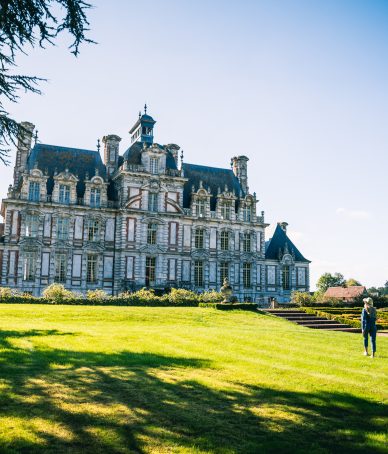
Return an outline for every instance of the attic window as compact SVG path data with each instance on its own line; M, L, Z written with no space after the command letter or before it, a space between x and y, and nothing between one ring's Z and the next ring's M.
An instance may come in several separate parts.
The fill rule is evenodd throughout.
M150 161L150 173L154 174L158 174L159 172L159 159L157 158L151 158Z
M206 200L202 199L199 199L197 203L198 215L200 217L201 217L205 216L206 204Z
M230 220L231 218L231 206L230 202L223 202L221 206L221 217L226 220Z

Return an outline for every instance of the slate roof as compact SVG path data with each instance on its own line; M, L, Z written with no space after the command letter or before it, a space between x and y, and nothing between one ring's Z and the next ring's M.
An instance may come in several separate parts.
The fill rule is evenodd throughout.
M129 164L142 165L141 159L141 155L143 148L144 143L140 142L136 142L132 144L130 148L126 150L123 156L123 160L128 162ZM174 158L172 154L166 147L156 143L154 143L153 146L157 146L160 149L166 151L166 168L171 169L177 170L177 166Z
M347 298L351 299L359 297L366 293L366 288L363 286L352 286L347 288L341 287L329 287L326 291L324 295L325 297L336 298Z
M100 155L97 151L80 149L58 146L43 144L37 144L32 148L27 161L27 168L31 171L35 166L45 173L47 171L49 176L47 187L48 194L52 193L54 182L53 177L56 170L57 174L67 169L81 180L77 184L77 197L83 197L85 189L84 180L87 172L90 179L95 175L97 167L99 175L106 180L106 170Z
M245 195L238 180L231 169L219 168L183 163L184 177L189 179L184 186L183 205L186 209L190 207L192 187L194 185L196 192L200 186L200 182L201 180L206 191L210 186L210 191L212 195L210 202L210 208L213 212L216 207L216 198L218 194L218 187L223 192L227 184L229 191L235 191L237 197L241 193ZM237 202L235 208L237 211Z
M265 258L272 260L279 260L279 248L283 253L286 245L290 254L294 253L295 261L300 262L305 262L310 263L310 261L305 258L289 238L282 228L277 224L273 237L266 243L266 247Z

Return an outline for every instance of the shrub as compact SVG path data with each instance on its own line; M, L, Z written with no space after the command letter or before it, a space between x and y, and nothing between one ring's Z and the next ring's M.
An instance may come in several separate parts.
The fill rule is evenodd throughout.
M257 311L258 307L259 306L255 303L199 303L199 307L206 308L212 308L220 310L240 310Z
M296 304L298 306L308 306L312 305L315 301L315 297L307 292L293 291L291 297L291 302L292 304Z
M0 298L9 298L13 296L13 293L11 289L7 287L0 287Z
M95 302L98 302L103 303L105 299L106 300L110 298L110 297L104 290L100 289L97 289L93 290L88 290L86 296L87 300L91 300Z
M72 291L66 289L62 284L54 283L45 288L43 292L43 297L50 302L55 303L60 303L64 301L65 300L72 299L76 298Z
M199 299L199 295L189 290L184 289L180 289L172 288L171 289L170 293L166 296L169 302L174 304L178 304L182 302L197 302Z
M214 290L209 290L211 291L206 291L203 293L199 295L199 300L204 303L208 303L206 302L212 303L221 302L223 299L224 298L222 294L221 293Z

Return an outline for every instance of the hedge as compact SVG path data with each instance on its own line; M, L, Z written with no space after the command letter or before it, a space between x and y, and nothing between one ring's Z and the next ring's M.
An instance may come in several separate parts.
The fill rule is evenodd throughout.
M309 314L313 314L319 317L326 318L330 320L334 320L348 325L355 328L361 328L361 322L360 317L362 312L360 311L358 319L353 319L355 318L348 317L343 313L337 314L339 313L335 313L328 311L322 310L318 310L308 307L303 307L300 309ZM378 330L383 330L388 328L388 324L375 323ZM331 308L325 308L328 309L333 309ZM378 312L378 316L380 315Z
M240 310L253 311L257 311L258 305L255 303L199 303L199 307L208 308L212 308L220 310Z

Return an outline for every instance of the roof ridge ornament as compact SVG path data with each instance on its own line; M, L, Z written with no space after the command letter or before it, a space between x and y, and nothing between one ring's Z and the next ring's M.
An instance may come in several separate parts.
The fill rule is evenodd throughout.
M100 139L98 137L97 142L97 151L99 154L100 150L100 145L101 147L100 143Z
M144 113L146 116L147 112L147 105L145 102L144 109Z

